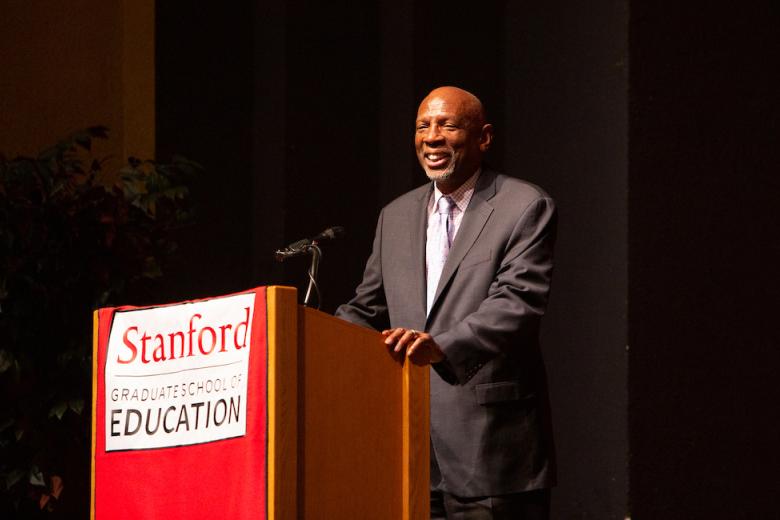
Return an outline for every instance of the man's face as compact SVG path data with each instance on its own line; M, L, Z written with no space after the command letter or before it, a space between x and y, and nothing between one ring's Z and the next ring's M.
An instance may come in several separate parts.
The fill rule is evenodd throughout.
M423 101L418 111L416 125L415 144L418 160L429 178L438 184L456 188L471 176L480 165L481 159L489 144L489 125L484 125L465 96L457 91L453 92L436 90Z

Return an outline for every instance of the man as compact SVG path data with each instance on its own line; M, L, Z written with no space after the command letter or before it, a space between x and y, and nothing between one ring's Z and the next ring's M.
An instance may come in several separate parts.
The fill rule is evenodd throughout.
M384 331L385 342L395 355L406 355L414 364L431 364L431 518L548 518L550 486L554 485L554 464L548 412L545 374L538 343L538 331L549 293L556 215L553 201L537 186L493 172L481 164L493 138L493 127L487 123L481 102L473 94L452 86L434 89L420 104L417 117L415 143L418 160L432 183L419 187L392 202L381 211L372 253L355 297L335 313L346 320Z

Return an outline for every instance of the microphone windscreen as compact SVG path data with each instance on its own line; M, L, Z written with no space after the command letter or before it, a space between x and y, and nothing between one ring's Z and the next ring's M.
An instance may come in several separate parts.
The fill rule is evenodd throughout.
M312 240L316 242L318 241L331 240L345 236L345 229L341 226L334 226L329 228L328 228L317 235Z

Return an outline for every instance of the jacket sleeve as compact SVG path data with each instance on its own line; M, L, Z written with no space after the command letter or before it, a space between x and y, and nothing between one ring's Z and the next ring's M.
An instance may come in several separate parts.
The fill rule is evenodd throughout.
M545 311L548 298L553 264L553 247L555 239L557 215L552 198L541 197L531 203L511 230L494 278L489 288L487 297L479 304L475 311L433 337L446 356L445 362L435 367L439 372L451 372L460 383L466 383L481 366L496 356L526 344L536 344L541 318Z
M381 259L381 254L383 211L379 217L371 255L367 262L362 281L357 288L355 296L347 303L337 308L335 316L350 322L378 330L389 329L389 320L383 282Z

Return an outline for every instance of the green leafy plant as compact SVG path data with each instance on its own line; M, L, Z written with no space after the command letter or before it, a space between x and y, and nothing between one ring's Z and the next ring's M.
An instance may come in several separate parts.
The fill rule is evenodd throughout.
M191 209L187 185L200 166L179 157L165 164L131 158L118 174L104 171L105 160L94 159L90 148L94 139L107 139L107 128L94 127L73 134L35 157L0 158L0 392L0 516L83 513L89 498L89 478L92 326L91 311L98 307L120 303L147 303L166 259L176 250L170 232L190 221Z

